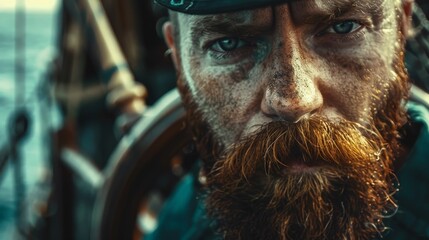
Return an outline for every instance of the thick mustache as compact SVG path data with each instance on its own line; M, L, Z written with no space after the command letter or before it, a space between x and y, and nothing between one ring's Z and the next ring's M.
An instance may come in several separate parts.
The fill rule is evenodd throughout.
M264 168L266 173L272 173L288 167L293 161L297 161L310 165L326 165L341 168L356 167L355 165L360 163L365 164L374 163L380 160L380 156L386 158L384 149L379 147L384 145L383 138L375 132L356 123L343 120L339 120L333 121L326 118L316 116L296 123L280 122L273 122L260 126L259 130L226 149L222 159L215 166L214 170L221 165L225 170L241 169L241 172L246 175L254 173L257 168Z

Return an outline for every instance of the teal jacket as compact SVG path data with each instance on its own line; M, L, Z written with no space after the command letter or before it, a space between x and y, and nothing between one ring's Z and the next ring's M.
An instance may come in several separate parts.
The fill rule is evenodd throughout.
M408 240L429 239L429 176L428 172L429 168L429 111L423 106L411 102L407 105L409 115L414 124L421 127L416 141L406 161L401 167L397 173L400 185L399 192L394 196L397 200L399 207L397 214L392 217L387 223L391 229L384 239L392 239L397 240L401 239Z
M400 184L400 191L395 195L399 205L398 213L385 222L391 228L383 239L396 240L408 240L429 239L429 176L428 172L429 168L429 110L422 106L411 102L407 105L409 115L413 123L413 125L419 127L418 137L407 159L400 169L397 173ZM144 237L144 240L203 240L221 239L221 237L215 233L213 226L213 221L208 218L205 213L199 184L197 180L198 172L197 166L192 173L187 175L181 182L172 194L165 204L164 208L159 217L159 226L156 231L151 234Z

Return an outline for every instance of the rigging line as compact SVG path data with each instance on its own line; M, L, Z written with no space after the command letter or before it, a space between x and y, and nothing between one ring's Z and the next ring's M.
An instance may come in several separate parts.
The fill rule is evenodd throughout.
M10 149L8 144L7 143L3 145L0 145L0 187L5 174L5 167L7 166L7 162L10 156Z
M26 26L25 23L26 19L25 10L25 0L16 0L15 23L15 112L18 113L23 106L25 95L25 64L26 66L25 57L25 30ZM22 205L25 193L24 177L20 153L18 149L19 144L18 139L12 139L11 146L11 159L14 164L14 178L15 186L16 208L16 226L19 232L20 226L20 222L22 215ZM17 125L12 123L12 127ZM15 130L11 129L11 133Z

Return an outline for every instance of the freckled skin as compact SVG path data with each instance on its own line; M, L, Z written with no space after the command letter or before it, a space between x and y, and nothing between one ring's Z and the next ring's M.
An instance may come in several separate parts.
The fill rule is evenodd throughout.
M229 13L238 15L237 23L271 26L270 30L263 34L266 45L257 48L253 54L248 54L222 64L192 42L192 30L200 16L179 14L180 34L180 49L175 57L180 64L178 68L188 85L194 100L217 139L226 146L232 144L235 140L251 133L256 126L272 121L284 121L295 122L315 114L325 116L332 119L341 118L365 124L369 124L377 108L382 108L384 99L390 83L396 79L393 67L395 56L399 50L398 37L398 21L394 13L399 1L361 0L361 2L378 4L381 10L376 14L369 14L362 16L356 13L344 18L361 18L368 21L353 40L334 35L317 36L320 31L315 24L304 24L306 16L315 8L324 8L341 1L305 0L276 6L246 11L241 14ZM212 16L214 20L227 16L226 14ZM220 38L226 35L212 34L214 38Z

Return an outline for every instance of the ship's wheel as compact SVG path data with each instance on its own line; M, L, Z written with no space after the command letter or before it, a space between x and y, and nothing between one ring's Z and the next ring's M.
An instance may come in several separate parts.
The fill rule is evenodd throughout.
M195 159L190 141L190 137L186 130L184 122L185 111L183 107L177 90L173 90L167 94L150 109L133 128L131 132L123 138L109 161L105 174L106 178L102 187L98 192L93 213L91 239L141 239L144 233L153 230L156 225L156 215L162 203L177 182L193 164Z

